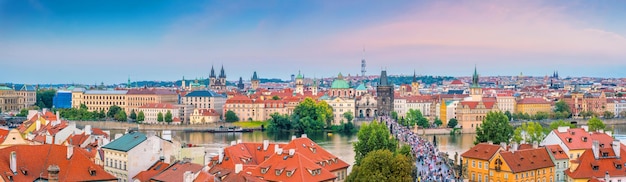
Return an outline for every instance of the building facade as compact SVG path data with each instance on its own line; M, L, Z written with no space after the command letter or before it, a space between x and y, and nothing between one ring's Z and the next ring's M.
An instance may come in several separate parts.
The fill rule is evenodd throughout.
M182 99L182 104L187 105L193 105L197 109L213 109L223 116L224 103L225 105L227 98L225 95L214 93L216 92L205 90L197 90L186 94Z
M546 100L542 98L524 98L516 102L518 103L517 104L515 112L516 113L526 113L530 115L534 115L538 112L549 113L552 111L551 103Z
M376 88L378 112L377 114L381 116L389 116L392 114L390 113L394 111L394 87L392 83L390 83L387 77L387 73L384 69L381 73L378 84Z

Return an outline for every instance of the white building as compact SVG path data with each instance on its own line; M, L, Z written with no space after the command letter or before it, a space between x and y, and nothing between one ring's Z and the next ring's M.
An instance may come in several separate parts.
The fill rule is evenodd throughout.
M227 99L227 97L223 95L210 91L204 90L197 90L186 94L182 99L182 104L187 105L192 105L198 109L213 109L222 115L223 115L223 111L224 105Z

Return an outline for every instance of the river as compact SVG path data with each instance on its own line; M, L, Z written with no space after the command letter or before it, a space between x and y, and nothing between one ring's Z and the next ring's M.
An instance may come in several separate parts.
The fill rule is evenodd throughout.
M197 132L187 132L173 131L173 137L178 138L185 143L203 145L215 151L220 147L224 147L229 145L231 141L235 141L240 139L244 142L261 142L264 140L269 140L273 142L288 143L294 133L288 133L270 134L272 133L258 131L246 133L219 133ZM352 146L357 139L356 134L337 134L320 132L306 135L311 139L324 148L349 164L353 164L355 153ZM465 151L474 146L475 134L462 134L454 136L446 134L442 135L424 135L430 142L436 137L438 149L443 152L448 152L450 158L454 158L455 152L460 156ZM626 140L626 125L609 125L608 127L613 128L616 139L623 139L623 144ZM112 136L123 131L118 130L111 131ZM351 172L351 167L347 170ZM299 134L297 137L301 137Z

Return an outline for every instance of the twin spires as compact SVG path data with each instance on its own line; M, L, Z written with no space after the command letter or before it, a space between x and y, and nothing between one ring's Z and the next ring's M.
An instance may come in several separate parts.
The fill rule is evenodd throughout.
M220 71L219 79L220 78L226 78L225 72L223 66L223 64ZM216 78L214 67L212 65L210 73L210 78Z

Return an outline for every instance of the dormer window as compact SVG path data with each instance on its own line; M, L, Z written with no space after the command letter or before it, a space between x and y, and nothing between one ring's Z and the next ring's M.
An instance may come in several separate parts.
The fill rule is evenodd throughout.
M276 175L278 176L282 173L284 169L276 169L275 172Z
M608 157L608 152L603 152L602 155L602 157Z
M622 165L620 164L618 164L614 167L616 167L616 169L622 169Z
M567 142L570 143L572 142L572 138L567 138Z
M289 171L286 172L287 177L291 177L295 171L296 169Z
M587 137L582 137L582 141L585 142L587 142Z
M266 168L261 168L261 172L262 174L266 174L269 168L270 167L264 167Z
M599 166L595 165L592 165L592 170L596 171L599 170Z

